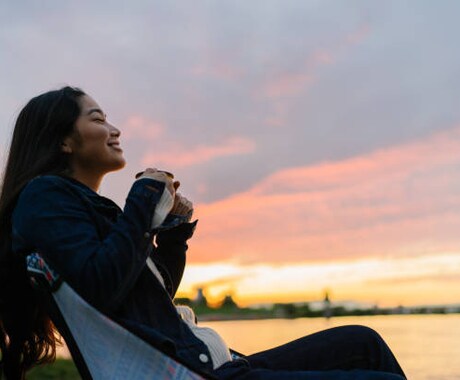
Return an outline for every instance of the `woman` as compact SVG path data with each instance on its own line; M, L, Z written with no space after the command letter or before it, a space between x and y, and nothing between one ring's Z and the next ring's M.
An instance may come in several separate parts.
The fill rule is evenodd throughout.
M52 268L89 303L137 335L194 368L222 379L280 378L313 379L326 378L359 379L369 374L359 369L372 370L373 378L402 379L404 375L394 356L380 337L369 328L354 326L327 330L264 352L233 360L225 343L214 330L200 328L193 323L194 317L192 310L175 307L172 300L182 277L188 240L193 234L196 223L190 223L193 204L176 192L179 185L168 173L152 169L143 171L132 185L123 211L110 200L96 193L105 174L123 168L125 163L120 143L120 131L108 122L105 114L93 99L77 88L66 87L34 97L23 109L17 118L0 196L0 236L1 346L3 371L8 379L21 379L32 366L55 359L55 331L43 307L34 297L26 276L25 255L38 250Z

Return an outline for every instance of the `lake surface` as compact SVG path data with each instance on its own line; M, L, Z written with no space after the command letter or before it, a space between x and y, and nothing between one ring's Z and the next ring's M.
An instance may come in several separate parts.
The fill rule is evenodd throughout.
M414 380L460 380L460 314L448 315L403 315L381 316L344 317L327 319L319 318L281 319L263 320L203 322L199 325L208 326L219 332L230 346L236 350L245 354L249 354L277 346L308 334L333 327L352 324L358 324L370 327L380 333L394 353L409 379ZM57 355L68 357L68 351L63 347Z
M348 317L332 318L328 320L320 318L281 319L246 321L225 321L200 323L218 331L232 348L245 354L249 354L279 345L308 334L332 327L351 324L360 324L373 328L384 338L394 353L409 379L418 380L460 380L460 314L449 315L405 315Z

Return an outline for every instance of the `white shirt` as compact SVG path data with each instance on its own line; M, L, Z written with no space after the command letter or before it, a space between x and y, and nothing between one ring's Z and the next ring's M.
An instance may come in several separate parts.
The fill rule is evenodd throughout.
M207 347L210 353L213 364L213 369L217 368L226 362L232 360L229 348L221 336L213 329L206 327L202 327L197 325L194 311L189 306L179 305L175 309L197 338L201 340ZM164 280L152 259L149 257L147 260L147 264L152 273L157 277L161 284L165 287Z

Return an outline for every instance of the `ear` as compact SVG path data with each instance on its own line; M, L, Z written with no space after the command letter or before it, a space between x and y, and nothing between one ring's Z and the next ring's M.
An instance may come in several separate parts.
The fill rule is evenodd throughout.
M62 142L61 143L61 151L65 153L70 154L72 153L72 149L70 140L71 139L67 138Z

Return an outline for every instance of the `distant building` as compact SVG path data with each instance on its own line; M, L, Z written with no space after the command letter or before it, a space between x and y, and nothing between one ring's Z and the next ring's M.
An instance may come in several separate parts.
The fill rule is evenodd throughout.
M323 316L326 318L330 318L332 315L331 301L330 300L329 292L326 289L323 303Z
M221 305L222 308L227 308L236 309L240 308L238 306L229 293L228 295L226 295Z
M208 306L208 302L206 297L204 293L204 288L200 287L197 290L197 295L193 302L195 304L193 305L202 306Z

